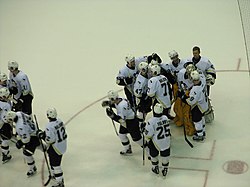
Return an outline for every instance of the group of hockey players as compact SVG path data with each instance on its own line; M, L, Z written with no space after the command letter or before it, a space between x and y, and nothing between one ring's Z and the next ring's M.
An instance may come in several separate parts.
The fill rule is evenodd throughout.
M41 149L44 153L47 161L47 156L48 154L49 162L48 168L50 173L49 179L53 179L53 187L64 187L64 183L63 172L61 167L62 155L66 152L67 142L67 136L64 124L57 116L57 112L55 108L49 108L46 113L48 120L45 130L40 130L36 120L34 122L32 114L32 108L33 94L28 77L24 72L19 69L19 64L15 61L9 61L8 64L9 76L1 71L0 76L0 135L2 155L2 164L6 163L12 159L9 147L10 141L15 142L17 149L22 149L23 155L28 166L27 177L33 176L36 173L37 169L33 155L35 152L36 148Z
M193 141L202 142L206 139L205 125L212 122L214 118L213 110L209 96L210 90L210 86L215 83L216 73L214 66L207 58L200 55L200 48L196 46L192 49L193 54L192 58L180 59L179 54L174 50L168 53L171 62L167 63L163 63L159 55L155 53L147 56L137 57L130 55L125 57L126 64L119 72L116 78L116 82L119 86L123 86L126 98L119 97L118 93L112 90L108 92L108 100L102 101L102 107L106 107L106 113L108 117L120 124L118 136L124 148L120 153L122 155L128 155L132 154L131 144L127 135L130 134L133 141L146 150L149 159L151 160L153 173L159 175L161 169L161 173L164 178L167 175L169 163L170 151L170 121L177 126L184 127L185 135L192 136ZM159 166L159 155L160 155L162 168ZM173 109L174 116L169 112ZM112 110L116 108L116 113ZM145 119L148 114L149 118Z

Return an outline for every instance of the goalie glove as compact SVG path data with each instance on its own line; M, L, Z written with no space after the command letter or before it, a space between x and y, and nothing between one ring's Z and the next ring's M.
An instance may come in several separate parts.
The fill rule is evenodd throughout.
M215 79L211 74L207 74L206 78L206 82L208 86L210 86L214 84L215 83Z

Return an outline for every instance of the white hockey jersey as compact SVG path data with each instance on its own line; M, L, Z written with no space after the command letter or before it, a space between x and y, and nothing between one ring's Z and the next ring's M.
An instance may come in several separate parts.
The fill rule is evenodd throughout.
M186 73L186 69L184 68L182 69L181 69L177 75L177 81L179 90L183 90L186 91L191 89L193 85L193 84L192 80L189 79Z
M16 123L16 131L17 133L20 137L22 142L24 143L28 143L30 140L31 136L36 136L37 128L32 119L30 116L22 112L16 112L18 119Z
M206 112L208 109L208 99L207 95L206 86L202 83L202 81L200 85L194 85L190 91L189 96L188 100L187 98L187 102L193 109L195 106L199 106L198 107L202 113Z
M206 73L215 74L216 74L216 72L213 64L211 63L209 59L205 57L201 57L200 61L198 63L194 63L196 67L202 71L205 76L208 74ZM192 58L188 59L191 61L189 62L192 62Z
M170 130L169 119L164 115L160 116L162 117L153 117L149 119L145 127L145 136L147 140L152 139L153 142L155 146L159 151L163 151L169 148L170 146Z
M10 87L17 87L18 93L14 95L14 97L16 100L19 99L22 94L25 95L29 94L33 95L30 83L27 75L21 71L19 69L19 73L15 76L11 72L9 73Z
M184 66L187 61L188 60L182 59L180 59L180 61L176 67L171 61L168 65L169 65L169 68L174 75L177 75L180 70L184 68Z
M118 74L116 78L119 82L119 79L130 78L132 77L134 80L131 84L127 84L126 87L133 95L133 87L135 82L136 76L138 72L138 66L140 62L145 62L147 61L147 57L145 56L142 57L139 57L135 58L135 68L133 69L129 68L126 64L122 69L120 69Z
M147 94L148 83L148 79L140 74L138 74L138 76L136 78L134 86L134 95L137 97L142 97L142 94Z
M135 118L135 114L130 105L128 101L127 100L127 99L122 98L118 98L122 100L117 104L115 104L116 109L117 111L117 115L121 117L124 120L130 119L134 119Z
M54 148L55 152L57 152L57 154L61 155L65 153L67 148L67 134L66 132L64 123L59 119L55 120L57 121L51 121L46 125L45 134L46 134L45 141L47 143Z
M149 79L148 83L148 87L147 94L149 97L154 97L156 98L158 102L162 104L164 108L170 108L171 106L170 98L169 93L168 86L168 82L167 78L163 75L160 75L153 77Z
M4 123L8 123L6 120L6 113L11 110L11 106L10 103L4 101L0 101L0 129L1 129Z

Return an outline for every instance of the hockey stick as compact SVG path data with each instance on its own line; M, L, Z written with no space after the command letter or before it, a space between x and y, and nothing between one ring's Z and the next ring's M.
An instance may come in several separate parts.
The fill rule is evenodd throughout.
M113 119L111 118L112 123L115 131L116 135L119 136L117 130ZM111 106L108 108L113 111Z
M186 135L186 132L185 125L183 125L184 133L184 138L185 140L191 148L193 148L193 144L189 141Z
M143 141L142 139L143 143L143 154L142 152L143 160L143 167L145 164L145 142L144 129L142 132L142 137ZM145 118L146 116L145 112L143 112L143 124L145 122ZM144 126L144 128L145 128L145 127Z
M118 137L118 133L113 119L111 119L115 132Z
M38 137L39 140L43 150L45 160L49 174L48 180L44 183L44 186L47 186L49 183L52 177L50 169L48 162L47 156L46 153L46 149L43 144L42 140ZM35 122L36 124L37 130L39 130L39 128L37 120L36 115L34 115Z

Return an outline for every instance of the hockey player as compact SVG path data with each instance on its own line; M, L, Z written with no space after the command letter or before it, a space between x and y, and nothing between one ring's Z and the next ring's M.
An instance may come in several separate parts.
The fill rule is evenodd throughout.
M201 76L197 70L191 72L191 78L194 84L190 92L189 96L183 95L182 98L183 102L185 102L191 106L192 121L193 121L196 131L196 132L193 137L193 140L198 141L203 141L205 138L205 123L204 112L207 111L208 107L208 101L206 87L203 82L202 84Z
M195 70L195 66L191 63L193 62L188 62L185 64L185 68L181 69L177 75L178 88L177 97L175 101L174 107L174 111L176 115L174 121L177 126L180 126L185 125L186 134L190 136L192 136L195 132L195 130L193 122L192 122L190 110L191 110L190 106L182 101L181 98L184 94L188 96L191 89L193 85L193 83L190 76L191 72Z
M121 156L122 155L128 155L132 154L132 150L131 145L129 139L127 135L129 133L131 136L133 141L140 145L142 148L144 145L139 126L139 122L137 117L136 117L135 113L131 108L130 104L129 103L126 99L119 97L117 92L116 92L112 90L108 92L108 96L109 100L107 101L103 101L102 104L103 107L108 107L110 108L106 108L106 114L113 120L119 123L120 123L119 133L119 137L124 148L124 150L120 151ZM115 114L111 107L115 108L117 110L117 114Z
M9 61L8 64L8 68L10 72L9 75L10 82L10 86L9 88L11 93L13 93L14 97L14 99L18 102L13 104L13 110L17 111L21 111L29 115L33 114L32 113L32 106L33 94L30 83L28 77L25 73L18 69L18 63L15 61Z
M170 115L171 104L169 92L168 87L168 82L167 78L163 75L159 74L161 73L161 69L159 65L152 65L150 69L153 77L150 78L148 82L148 86L147 95L152 98L154 99L154 101L153 105L157 104L155 103L160 103L163 105L164 109L164 114L168 116L170 120L174 118L171 116Z
M37 170L33 156L37 147L40 145L39 139L36 135L37 131L37 128L30 116L22 112L18 112L8 111L6 115L6 119L8 123L15 123L17 135L19 140L16 143L16 147L19 149L23 148L23 154L27 164L28 164L29 169L27 173L27 177L33 176L36 172Z
M11 124L6 121L6 116L7 112L11 110L11 106L9 102L9 95L10 93L8 89L9 88L3 87L1 88L0 89L0 135L2 140L1 144L2 156L2 163L5 163L9 161L12 157L10 154L9 145L9 140L11 139L12 135L12 128Z
M0 74L0 88L4 87L8 87L8 78L6 74L2 72Z
M57 112L55 108L49 108L47 111L47 117L49 121L46 127L45 131L41 131L39 132L39 136L42 140L43 138L48 145L48 147L47 152L49 157L49 161L53 176L56 180L56 184L51 187L64 187L64 183L63 172L61 165L63 154L65 154L67 147L67 134L65 128L65 126L61 119L60 120L57 116Z
M137 68L140 62L145 61L146 63L147 59L147 56L136 58L132 55L129 55L125 57L125 61L128 63L121 69L120 69L118 74L116 78L116 83L121 86L124 86L124 92L132 108L135 108L135 98L133 92L133 87L138 69Z
M145 118L147 113L151 111L152 100L151 98L147 96L148 78L148 63L146 62L141 62L138 66L139 73L137 77L136 78L134 86L134 94L136 97L137 112L137 116L140 122L144 121Z
M164 178L167 175L169 163L170 151L170 129L169 120L166 115L163 115L163 111L164 109L162 105L158 103L156 103L153 109L154 113L153 117L150 118L146 124L145 129L145 135L146 139L148 142L149 151L151 158L152 168L152 172L158 175L159 173L159 160L158 155L160 154L161 159L162 163L162 174Z
M200 55L200 48L198 46L194 46L192 50L193 54L193 56L191 60L197 68L201 70L205 76L206 78L207 84L207 88L208 96L210 91L210 86L214 84L215 82L216 76L216 72L214 66L210 61L209 59Z

